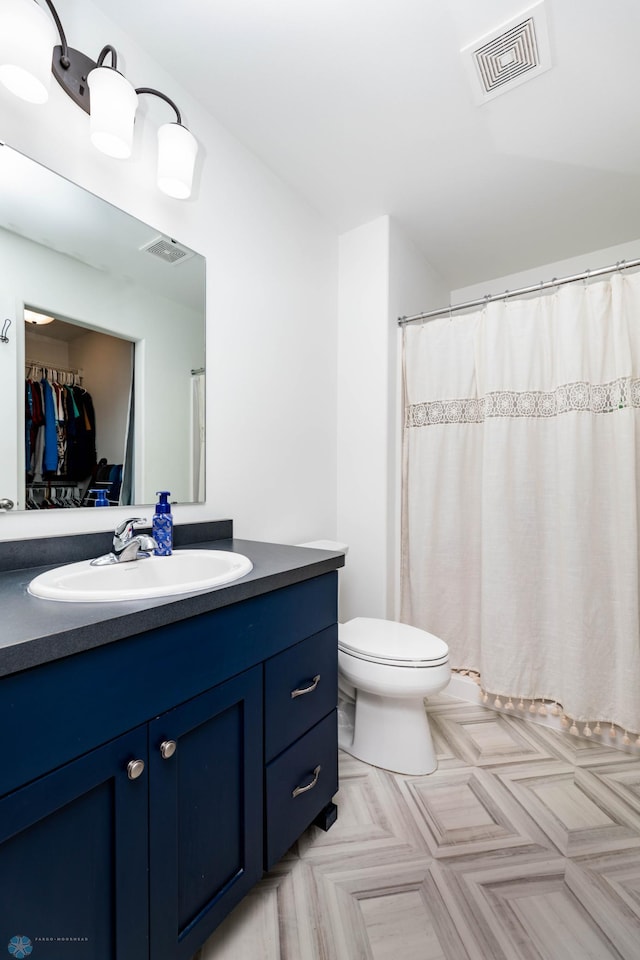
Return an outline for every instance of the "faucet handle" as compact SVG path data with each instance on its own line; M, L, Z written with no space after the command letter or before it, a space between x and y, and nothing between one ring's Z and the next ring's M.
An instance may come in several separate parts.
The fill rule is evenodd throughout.
M114 539L125 540L129 539L133 534L134 525L138 523L146 523L148 518L133 517L135 518L129 518L119 523L115 529L114 535Z

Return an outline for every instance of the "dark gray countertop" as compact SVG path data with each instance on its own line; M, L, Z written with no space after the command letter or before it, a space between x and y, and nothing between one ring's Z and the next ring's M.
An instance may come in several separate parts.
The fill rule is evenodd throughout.
M35 598L27 593L27 586L33 577L59 563L0 572L0 678L20 671L201 614L321 575L344 565L344 555L336 552L231 538L203 541L196 537L197 542L181 543L181 547L228 550L244 554L253 561L253 570L238 581L200 594L188 594L164 599L94 603L66 603Z

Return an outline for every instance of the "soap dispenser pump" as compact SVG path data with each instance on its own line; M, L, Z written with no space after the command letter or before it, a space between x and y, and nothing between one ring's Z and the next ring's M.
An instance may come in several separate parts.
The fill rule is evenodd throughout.
M167 499L171 493L167 491L158 491L156 494L159 498L152 521L152 535L158 546L154 549L154 554L158 556L168 556L172 554L173 538L173 519L171 513L171 506Z
M96 495L95 500L94 507L108 507L109 503L106 494L106 490L102 489L90 489L88 492Z

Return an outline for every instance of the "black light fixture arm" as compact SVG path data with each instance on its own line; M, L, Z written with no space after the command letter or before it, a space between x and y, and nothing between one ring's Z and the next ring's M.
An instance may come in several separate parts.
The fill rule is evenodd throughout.
M111 67L115 70L117 70L117 53L115 49L112 45L108 44L103 47L97 59L97 66L99 67L103 66L106 55L111 54Z
M79 106L87 113L90 113L90 102L87 78L92 69L98 66L102 66L107 55L111 54L111 65L113 69L117 69L117 53L114 47L108 44L103 47L96 62L81 51L69 47L61 20L52 0L45 0L46 5L55 23L60 39L60 44L54 47L52 62L52 73L64 91Z
M61 54L60 58L61 64L65 69L69 67L70 63L68 55L68 45L63 27L60 18L54 5L50 0L45 0L48 8L55 23L60 37L61 45Z
M181 114L176 104L165 94L153 88L144 87L136 88L136 94L147 94L159 97L172 107L176 114L178 124L182 126L182 121Z

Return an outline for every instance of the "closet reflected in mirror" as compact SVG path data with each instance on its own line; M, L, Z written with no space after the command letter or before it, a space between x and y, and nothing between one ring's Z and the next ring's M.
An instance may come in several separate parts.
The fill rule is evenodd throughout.
M25 315L25 503L27 510L95 506L98 501L113 505L132 504L132 453L135 430L135 414L133 403L134 344L127 340L91 330L27 309Z
M0 143L0 321L11 320L8 342L0 344L0 396L5 426L0 433L0 498L12 499L16 509L33 509L47 499L47 509L70 503L93 506L96 498L86 490L106 488L109 502L125 505L153 504L157 489L170 490L173 503L204 502L205 259L184 245ZM30 399L26 381L37 382L35 404L48 397L50 412L48 456L33 419L33 394ZM54 318L49 324L25 323L25 309ZM80 411L83 390L91 399Z

